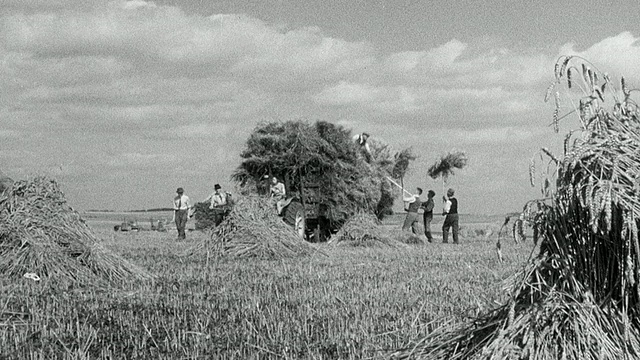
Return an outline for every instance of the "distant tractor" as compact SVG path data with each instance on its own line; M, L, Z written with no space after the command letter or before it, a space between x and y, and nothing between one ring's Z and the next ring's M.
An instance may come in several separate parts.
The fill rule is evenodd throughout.
M135 231L139 231L140 229L136 220L128 220L124 219L122 223L114 226L114 231L120 231L124 232Z

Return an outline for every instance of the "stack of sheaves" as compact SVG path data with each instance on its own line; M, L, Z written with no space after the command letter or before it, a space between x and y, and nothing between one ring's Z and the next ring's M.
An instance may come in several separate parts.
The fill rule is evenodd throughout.
M202 254L209 251L217 255L269 259L277 259L291 257L307 256L318 252L318 250L298 236L295 231L278 216L276 210L266 198L258 196L246 196L238 199L233 210L220 225L214 228L212 232L211 241L203 244L199 244L196 249L191 250L192 254Z
M391 234L389 230L385 229L375 215L362 212L360 212L349 219L339 231L331 238L330 243L337 246L368 247L389 247L396 248L406 246Z
M43 281L71 283L78 285L117 283L133 280L144 280L152 277L149 273L112 253L100 245L96 237L77 212L67 205L64 195L55 180L44 177L37 177L30 180L17 181L8 188L0 200L0 276L6 279L15 280L22 278L25 274L33 274Z

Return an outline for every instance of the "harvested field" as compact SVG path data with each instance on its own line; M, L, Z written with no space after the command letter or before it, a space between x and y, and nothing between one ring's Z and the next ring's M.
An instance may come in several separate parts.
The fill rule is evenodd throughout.
M257 358L336 359L387 358L388 350L408 345L422 338L445 320L461 323L466 317L477 315L506 300L502 281L522 267L531 249L531 244L504 245L504 263L499 263L493 251L494 239L462 240L463 244L456 246L437 243L396 248L336 247L323 244L318 245L327 256L295 257L277 260L254 258L216 257L207 262L204 257L184 257L179 255L192 246L207 240L208 234L197 231L188 232L186 241L175 241L175 233L141 232L115 233L108 226L94 230L105 248L146 268L158 277L154 282L124 284L121 288L109 291L91 288L78 288L71 292L59 292L27 279L18 283L3 283L0 292L0 359L44 358L76 358L181 359L207 358L238 359ZM392 218L383 225L391 230L400 228L401 223ZM101 219L89 219L89 225L100 224Z

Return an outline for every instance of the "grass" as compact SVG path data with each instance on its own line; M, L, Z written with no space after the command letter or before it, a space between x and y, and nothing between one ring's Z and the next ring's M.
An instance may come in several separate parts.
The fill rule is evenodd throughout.
M326 256L273 260L218 258L209 259L179 256L191 245L208 235L189 231L187 241L174 241L175 233L140 232L136 233L115 233L106 227L95 229L106 247L157 275L157 280L148 282L132 282L119 289L92 287L64 289L26 279L20 284L0 283L0 358L15 359L83 358L174 359L220 358L235 359L258 358L285 358L334 359L385 358L390 351L408 346L422 338L438 325L448 321L458 322L487 311L506 299L501 282L523 265L530 251L530 243L504 246L505 262L499 263L494 253L494 239L465 240L461 246L441 244L415 245L402 249L338 248L323 246Z

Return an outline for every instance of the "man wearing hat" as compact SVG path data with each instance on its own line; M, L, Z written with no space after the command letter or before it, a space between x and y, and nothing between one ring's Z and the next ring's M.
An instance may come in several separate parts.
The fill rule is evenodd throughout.
M453 243L458 245L459 241L458 235L459 231L459 225L458 204L457 200L454 196L455 194L454 189L450 188L447 192L446 196L443 196L444 204L443 215L446 216L442 226L443 236L443 243L448 243L448 234L450 227L453 235Z
M186 237L185 230L188 218L189 211L192 207L188 196L184 195L184 191L182 187L179 187L176 191L177 195L174 197L173 206L175 216L175 220L176 226L178 233L178 239L185 239Z
M214 210L215 226L219 225L222 221L225 215L228 213L226 193L221 190L220 184L214 184L214 192L205 199L205 202L210 201L209 209Z
M221 190L221 186L219 184L215 184L214 187L214 192L211 194L204 200L205 202L210 201L210 209L219 208L223 207L223 206L227 205L226 196L226 194Z

